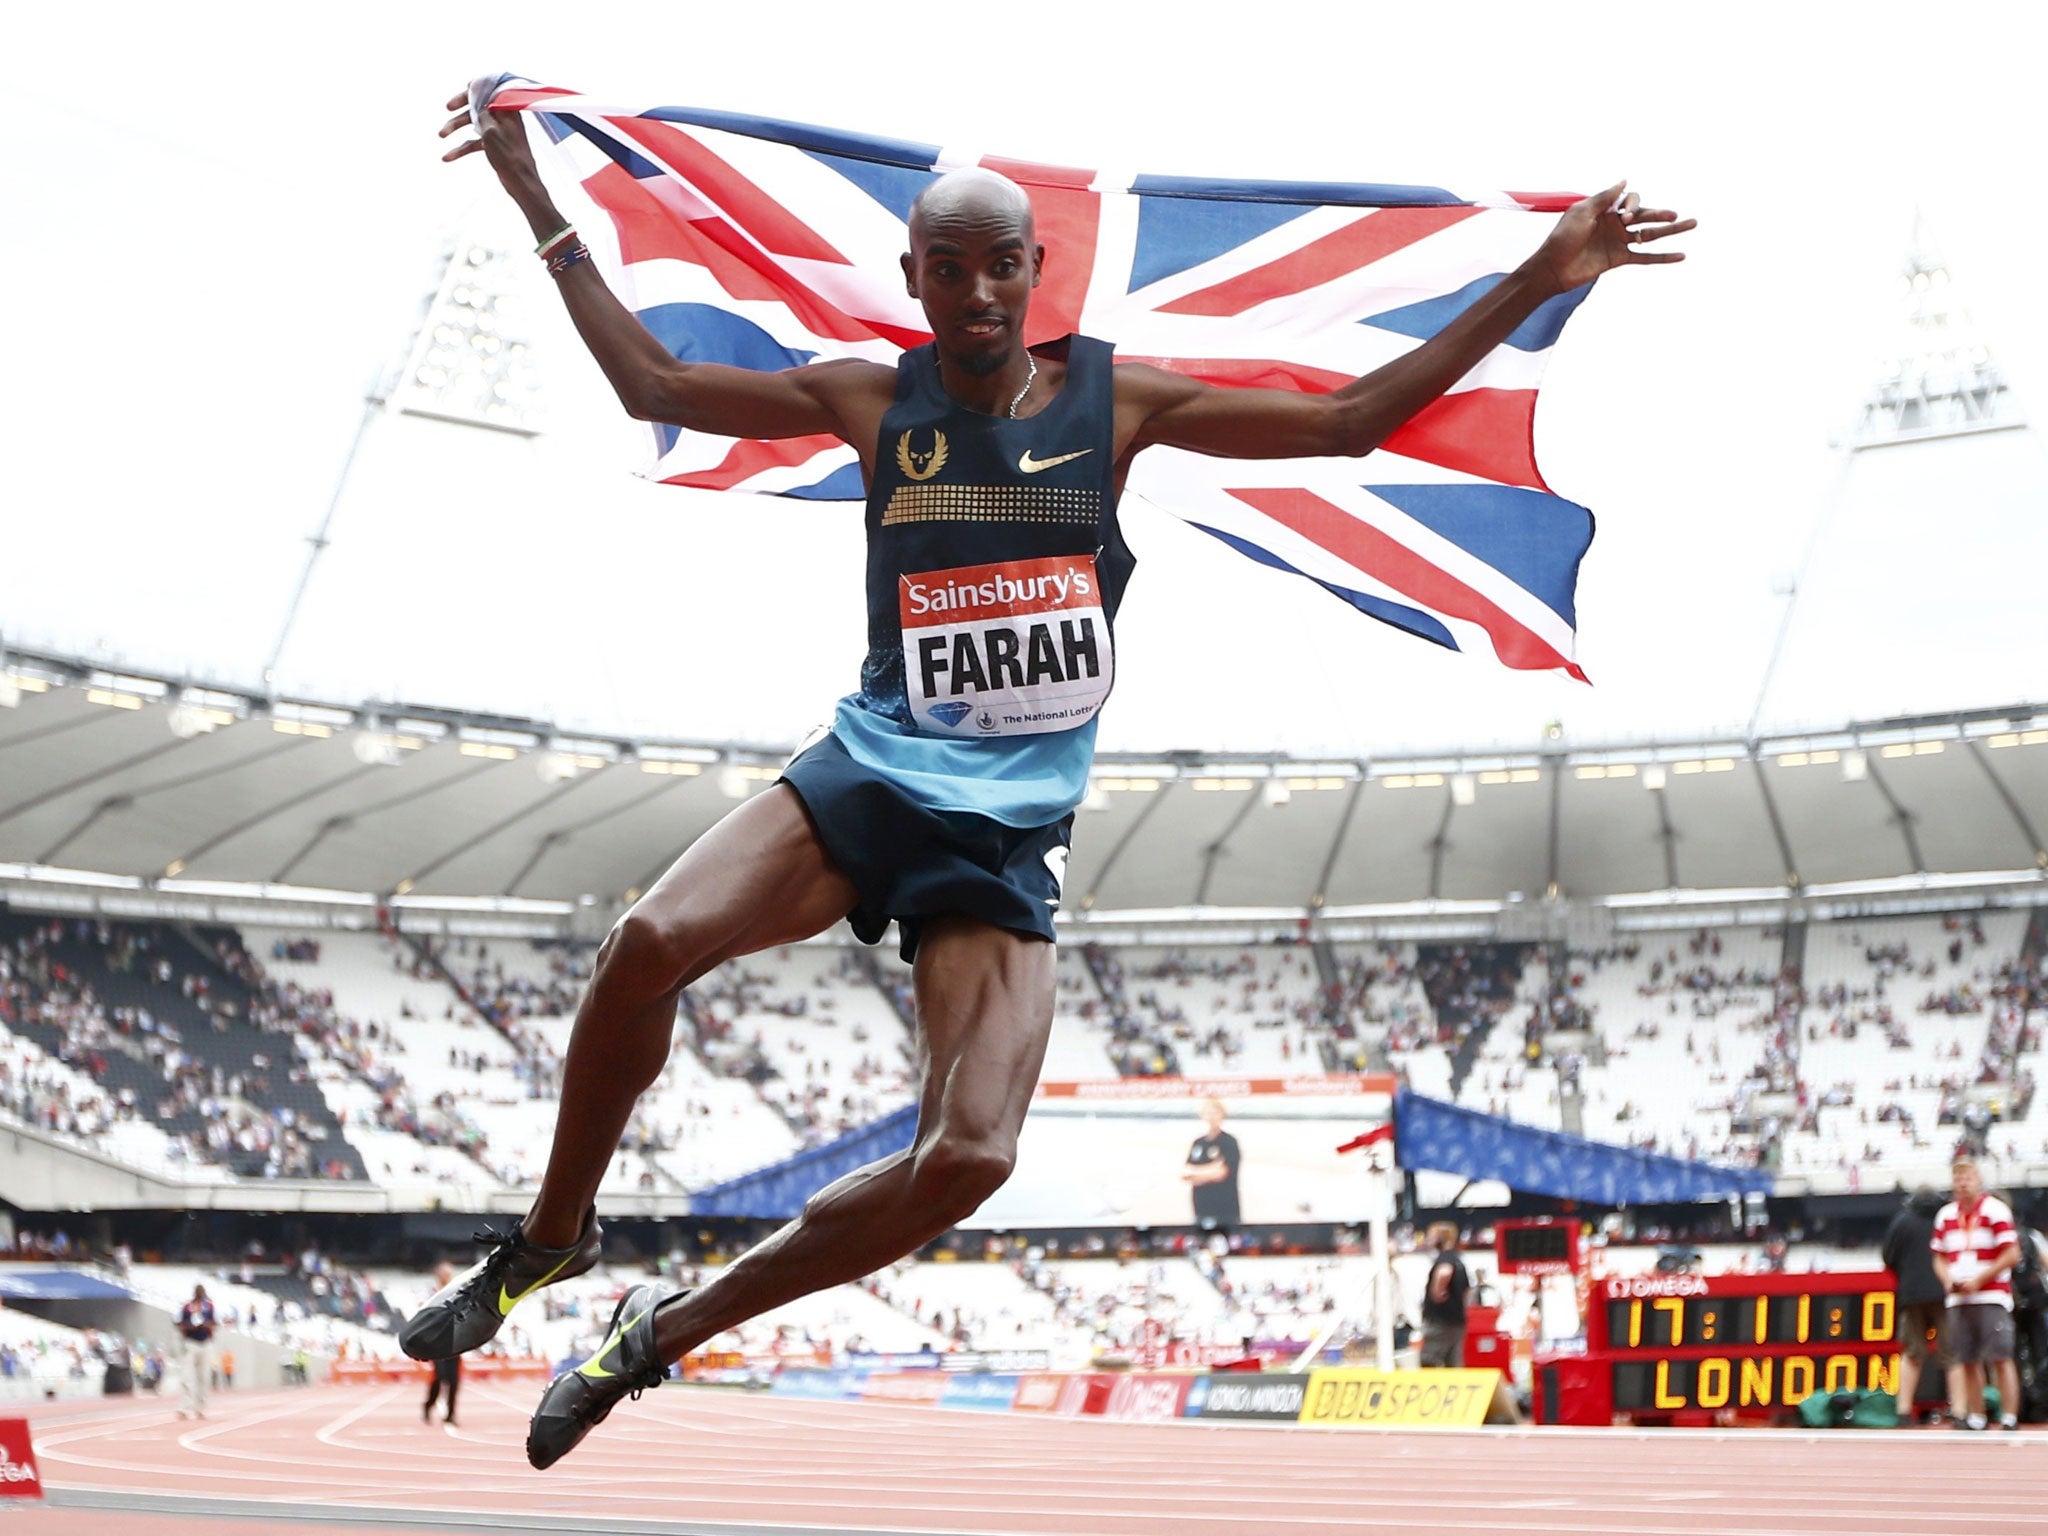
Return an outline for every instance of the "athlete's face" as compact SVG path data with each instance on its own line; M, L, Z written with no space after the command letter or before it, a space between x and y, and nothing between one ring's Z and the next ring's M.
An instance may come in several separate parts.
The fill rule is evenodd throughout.
M1044 249L1033 241L1029 216L996 200L970 197L919 215L912 225L912 251L902 259L908 291L920 301L941 354L971 376L988 377L1002 370L1019 347L1031 291L1039 281Z

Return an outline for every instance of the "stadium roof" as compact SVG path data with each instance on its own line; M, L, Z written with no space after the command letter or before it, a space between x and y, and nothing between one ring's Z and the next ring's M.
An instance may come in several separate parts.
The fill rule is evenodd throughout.
M1842 889L1913 889L1974 879L2042 886L2048 870L2048 703L1856 724L1802 736L1567 744L1516 755L1443 754L1334 761L1188 752L1150 759L1104 754L1077 824L1067 886L1069 914L1182 911L1297 914L1421 903L1511 903L1551 896L1597 902L1672 891L1818 893ZM354 901L446 902L549 915L631 899L738 800L773 782L778 755L714 742L562 738L545 722L378 705L260 699L17 652L1 681L0 881L63 885L79 870L121 887L224 897L345 893Z

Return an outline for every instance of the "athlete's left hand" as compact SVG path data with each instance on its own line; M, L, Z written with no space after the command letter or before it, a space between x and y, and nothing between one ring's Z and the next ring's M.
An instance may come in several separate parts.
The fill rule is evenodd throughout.
M1683 251L1651 251L1643 246L1696 228L1696 219L1679 219L1674 210L1642 208L1638 193L1626 191L1625 181L1577 202L1560 217L1534 258L1561 292L1589 283L1615 267L1636 264L1666 264L1685 260Z

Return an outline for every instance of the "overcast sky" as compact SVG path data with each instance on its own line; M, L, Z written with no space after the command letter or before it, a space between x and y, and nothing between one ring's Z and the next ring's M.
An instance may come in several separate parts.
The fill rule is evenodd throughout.
M1749 718L1792 574L1824 509L1827 531L1765 720L1810 722L2047 696L2047 458L2037 435L1866 455L1846 481L1832 449L1897 335L1895 274L1920 207L1982 330L2024 397L2048 412L2048 312L2039 5L1610 7L1274 5L1195 11L1097 4L1018 7L662 6L41 7L9 24L23 69L3 172L17 258L1 305L7 451L0 459L0 637L255 682L376 373L401 350L445 232L524 241L481 162L438 163L441 103L473 74L507 68L614 101L725 107L1063 163L1175 172L1589 190L1620 177L1702 221L1682 267L1613 274L1579 311L1556 354L1537 427L1548 480L1600 518L1579 591L1584 686L1435 651L1134 504L1125 523L1139 556L1103 744L1341 751L1534 739L1555 718L1580 742L1739 726ZM370 431L280 672L284 685L347 700L379 695L538 714L587 729L791 741L854 682L862 639L857 508L700 497L631 481L640 445L562 323L535 265L531 330L546 356L551 435L534 445L406 420Z

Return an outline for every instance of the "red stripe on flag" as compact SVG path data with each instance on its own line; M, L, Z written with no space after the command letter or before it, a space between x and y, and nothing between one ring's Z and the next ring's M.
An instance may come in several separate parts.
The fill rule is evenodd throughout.
M564 88L508 88L498 91L489 102L489 111L513 111L536 109L545 110L547 102L553 99L577 94Z
M1240 358L1207 358L1148 356L1119 353L1115 359L1116 364L1144 363L1223 388L1268 388L1307 393L1327 393L1353 382L1351 376L1282 359Z
M1159 307L1162 313L1219 317L1234 316L1262 302L1303 291L1334 280L1483 211L1470 207L1380 209L1276 260Z
M1549 490L1536 465L1533 430L1536 390L1474 389L1440 397L1389 436L1381 446L1395 453L1505 484ZM1267 388L1325 394L1353 382L1349 376L1280 359L1155 357L1119 355L1117 363L1143 362L1222 388Z
M1475 389L1444 396L1428 405L1384 440L1383 449L1505 484L1549 490L1536 465L1533 432L1536 390Z
M767 250L784 257L850 265L850 261L790 211L689 134L666 122L638 117L606 117L604 124L643 146L683 176L700 195L710 201Z
M1434 611L1477 624L1486 631L1503 665L1526 670L1566 669L1583 679L1577 668L1544 639L1478 591L1388 535L1326 499L1300 488L1232 489L1229 493L1334 555Z
M1532 211L1547 212L1563 212L1582 199L1583 194L1560 192L1528 192L1508 191L1506 195L1522 206Z
M583 188L611 217L619 240L621 259L627 266L653 259L677 260L705 268L732 298L781 302L785 293L774 268L764 272L729 255L722 244L708 238L697 221L680 216L674 184L641 182L616 163L607 163L583 181Z
M979 163L1029 188L1065 188L1085 190L1092 186L1097 171L1048 165L1023 160L990 155L983 157Z
M704 268L733 299L765 301L785 305L815 336L843 341L863 341L879 337L906 348L930 340L930 333L853 318L779 267L722 218L688 218L684 206L689 194L675 182L642 182L615 163L608 163L583 181L584 189L611 217L619 238L622 261L628 266L650 259L676 260Z
M766 470L801 464L823 452L842 446L840 438L823 434L771 441L743 439L736 441L724 459L715 467L665 478L661 483L716 490L727 490Z
M1026 320L1025 344L1032 347L1078 331L1093 268L1100 213L1099 196L1086 190L1096 173L989 156L979 163L1024 185L1032 205L1037 240L1047 251L1040 285L1033 292Z

